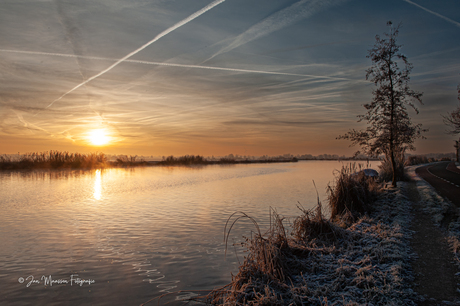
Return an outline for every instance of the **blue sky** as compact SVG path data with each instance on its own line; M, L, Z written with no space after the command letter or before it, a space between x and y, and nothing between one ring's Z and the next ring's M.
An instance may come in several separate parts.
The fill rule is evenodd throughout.
M411 76L412 89L424 92L419 116L411 112L414 123L421 123L430 130L416 145L418 153L452 152L454 137L446 134L441 115L456 108L458 104L456 87L460 82L460 0L429 1L307 0L294 1L268 0L80 0L3 0L0 9L0 129L1 154L56 149L74 152L103 151L108 153L154 155L185 154L224 155L229 153L246 155L303 154L352 154L357 148L349 148L349 142L334 139L352 128L364 128L366 124L357 122L356 115L365 113L362 105L371 100L374 85L365 80L365 70L372 64L366 56L377 36L389 30L385 22L402 23L398 43L403 45L402 51L414 66ZM93 147L88 138L94 129L103 130L111 140L106 146Z

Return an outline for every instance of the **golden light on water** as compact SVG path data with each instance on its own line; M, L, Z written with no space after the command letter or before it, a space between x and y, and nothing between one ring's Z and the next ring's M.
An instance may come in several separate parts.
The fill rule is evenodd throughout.
M94 190L93 196L95 200L100 200L101 198L101 193L102 189L101 182L101 170L99 169L97 169L95 173Z
M93 145L99 146L107 144L110 142L110 138L107 134L107 132L103 129L98 129L90 132L88 137L90 141Z

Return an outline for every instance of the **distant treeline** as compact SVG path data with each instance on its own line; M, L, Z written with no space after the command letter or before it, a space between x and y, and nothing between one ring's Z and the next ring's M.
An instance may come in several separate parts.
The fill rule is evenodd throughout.
M452 159L448 157L443 157L439 159L437 159L433 157L429 157L422 155L414 155L407 157L404 164L407 166L422 164L435 162L438 161L451 161Z
M202 156L198 155L187 155L179 157L169 156L165 158L161 161L155 164L162 165L202 165L225 164L243 164L264 163L287 162L298 162L297 158L284 159L282 158L275 158L254 160L250 159L242 160L237 160L232 158L224 157L218 160L214 160L210 161Z

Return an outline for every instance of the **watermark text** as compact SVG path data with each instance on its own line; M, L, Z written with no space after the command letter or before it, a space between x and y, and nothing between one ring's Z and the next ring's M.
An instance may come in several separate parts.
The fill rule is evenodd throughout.
M53 275L43 275L37 279L34 275L30 275L26 277L19 277L17 281L21 284L25 284L26 287L29 287L33 285L41 285L45 286L62 285L79 286L81 287L85 285L91 285L95 283L95 280L89 278L87 279L80 278L78 274L71 274L69 278L58 278L56 279L51 276Z

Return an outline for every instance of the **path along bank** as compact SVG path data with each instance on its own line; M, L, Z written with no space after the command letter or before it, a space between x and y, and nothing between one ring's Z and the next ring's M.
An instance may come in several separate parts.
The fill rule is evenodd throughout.
M449 182L445 182L439 175L445 176L442 170L451 167L453 163L437 163L424 166L411 166L407 170L413 182L408 183L407 195L412 203L412 212L413 218L411 228L413 232L411 246L416 256L412 262L414 281L414 289L421 298L419 305L460 305L459 274L460 228L459 209L450 199L460 201L460 198L451 197L457 192L456 187ZM460 171L447 173L454 176L449 180L460 179ZM446 198L441 197L438 192L442 193Z
M248 256L231 283L212 292L207 298L208 303L223 305L460 305L459 280L460 221L457 207L437 194L433 187L415 174L416 165L407 169L412 182L398 182L398 187L385 189L374 204L371 212L354 220L344 220L339 224L326 221L319 211L304 212L311 227L304 240L286 232L284 225L275 220L277 227L260 239L254 239L248 243ZM313 225L322 227L317 231L312 230Z

